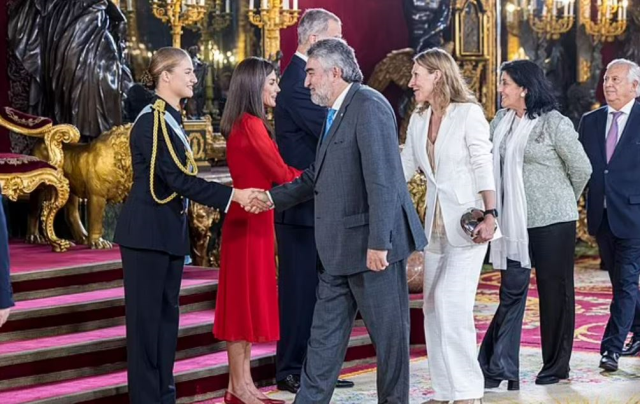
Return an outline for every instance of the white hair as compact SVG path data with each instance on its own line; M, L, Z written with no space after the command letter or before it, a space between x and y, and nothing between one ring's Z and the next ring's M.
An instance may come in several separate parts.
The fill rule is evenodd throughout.
M640 96L640 66L636 63L630 60L619 58L621 59L616 59L610 62L607 66L607 70L614 66L621 65L628 66L628 73L627 78L630 83L636 82L638 84L636 90L636 98Z
M312 8L305 11L300 19L297 30L298 36L298 44L301 45L307 44L311 35L323 35L328 29L329 21L334 21L340 25L342 20L333 13L321 8Z

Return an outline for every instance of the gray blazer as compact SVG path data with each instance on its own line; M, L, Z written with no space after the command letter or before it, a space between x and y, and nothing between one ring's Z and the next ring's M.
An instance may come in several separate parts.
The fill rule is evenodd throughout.
M315 236L319 257L326 271L333 276L350 275L368 270L366 263L366 249L389 250L387 259L390 264L407 258L411 252L424 249L427 242L423 229L407 189L401 164L397 138L397 126L394 113L388 101L378 92L366 86L355 83L350 89L327 135L319 144L315 163L293 182L275 188L270 191L276 210L285 210L299 203L315 198Z
M551 224L578 220L577 201L582 193L590 177L592 167L571 121L557 111L553 110L542 115L530 134L525 148L524 157L523 177L527 204L527 227L532 228L546 226ZM495 130L508 111L502 108L496 115L490 125L492 139Z

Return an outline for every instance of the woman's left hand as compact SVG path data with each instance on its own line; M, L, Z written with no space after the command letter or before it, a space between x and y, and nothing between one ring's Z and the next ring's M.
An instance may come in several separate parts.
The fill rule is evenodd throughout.
M474 235L473 239L474 243L480 244L485 243L493 239L496 226L495 223L495 219L493 215L486 215L481 223L480 222L474 231Z

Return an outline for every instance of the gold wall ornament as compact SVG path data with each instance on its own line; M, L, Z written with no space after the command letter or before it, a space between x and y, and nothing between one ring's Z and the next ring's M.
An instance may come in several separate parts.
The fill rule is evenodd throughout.
M205 16L207 9L205 4L205 0L152 0L152 11L154 16L170 26L173 39L173 47L181 48L181 36L183 32L183 27L197 23Z
M427 178L421 173L416 173L408 183L408 187L411 198L416 209L419 217L424 227L424 225L427 205L426 207Z
M262 30L263 46L263 56L270 60L276 60L280 48L280 30L297 23L300 11L298 7L298 0L268 0L249 0L249 4L248 17L250 22ZM257 1L259 1L259 11L255 6Z
M499 46L496 31L496 0L456 0L454 6L454 48L453 55L460 66L462 72L469 84L475 86L474 91L478 100L483 106L487 117L491 118L495 115L496 109L497 79L497 50Z
M557 40L563 34L569 31L573 25L575 20L574 9L576 0L543 0L540 2L537 0L525 0L525 6L523 7L524 15L533 30L545 38Z
M212 237L211 230L212 226L220 221L221 217L220 211L214 208L191 201L188 210L191 246L191 257L193 261L193 265L207 267L219 267L220 263L219 254L219 246L215 247L209 252L209 245Z
M186 120L184 123L184 128L194 155L194 159L199 167L203 169L208 169L212 163L220 164L226 161L226 141L222 135L213 131L212 118L207 114L203 120Z
M587 34L591 36L595 42L612 42L626 31L627 25L628 0L597 0L595 7L595 15L592 15L592 7L591 0L580 0L580 16L581 22L584 26Z
M65 145L62 168L65 176L69 180L71 196L65 206L66 217L74 239L78 244L87 245L93 249L107 249L112 247L111 243L103 239L103 222L104 210L107 203L122 203L129 193L133 180L129 135L132 124L118 126L102 134L89 144ZM78 209L80 200L87 199L88 221L88 233L81 222ZM49 157L47 149L40 143L34 150L34 155L43 159ZM37 230L37 225L31 223L29 228ZM30 235L37 239L38 233Z
M580 83L584 83L588 81L590 79L591 75L592 62L589 60L584 59L580 58L578 64L578 74L577 81Z

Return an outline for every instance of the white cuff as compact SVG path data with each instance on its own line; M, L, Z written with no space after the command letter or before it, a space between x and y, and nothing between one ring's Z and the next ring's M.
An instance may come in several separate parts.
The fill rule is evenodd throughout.
M233 200L234 192L235 192L235 188L232 188L232 192L229 199L228 203L224 211L225 215L227 213L230 207Z

